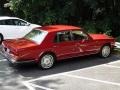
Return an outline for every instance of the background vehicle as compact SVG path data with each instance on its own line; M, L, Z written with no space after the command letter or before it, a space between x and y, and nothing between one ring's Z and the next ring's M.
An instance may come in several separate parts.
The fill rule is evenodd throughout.
M0 41L2 41L4 39L11 39L20 38L27 34L29 32L34 28L39 26L40 25L32 24L26 21L16 17L1 16L0 17Z
M88 55L94 54L98 54L102 57L105 58L109 56L110 56L112 48L113 48L115 43L115 39L106 35L102 34L89 34L87 33L81 28L73 26L61 25L52 25L50 26L46 26L37 28L33 30L29 33L23 38L15 40L7 40L3 42L3 54L10 62L14 63L18 63L32 61L36 62L41 68L46 69L50 68L54 65L55 61L69 58Z

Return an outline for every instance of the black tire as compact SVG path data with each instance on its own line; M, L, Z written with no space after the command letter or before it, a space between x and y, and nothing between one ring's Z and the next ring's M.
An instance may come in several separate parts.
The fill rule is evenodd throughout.
M3 35L0 33L0 45L1 45L4 39Z
M40 58L40 62L39 60L38 66L43 69L49 69L53 67L55 63L55 59L54 55L50 54L46 54L42 55L42 57ZM45 60L46 60L46 61L45 62Z
M109 57L111 54L111 49L110 45L104 45L101 49L99 55L101 56L99 57L105 58Z

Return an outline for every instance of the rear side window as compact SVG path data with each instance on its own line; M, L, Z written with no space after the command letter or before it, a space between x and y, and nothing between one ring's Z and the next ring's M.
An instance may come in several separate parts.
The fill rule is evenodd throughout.
M61 32L57 32L56 37L55 35L55 40L53 41L58 42L62 42L71 41L71 35L69 31L63 31Z
M27 22L21 21L23 20L13 19L13 21L14 25L19 26L26 26Z
M0 25L13 25L13 24L12 20L0 20Z
M26 26L27 24L28 23L21 20L15 19L9 19L7 20L0 20L0 25L8 25L21 26Z
M0 20L0 25L5 25L5 21L4 20Z

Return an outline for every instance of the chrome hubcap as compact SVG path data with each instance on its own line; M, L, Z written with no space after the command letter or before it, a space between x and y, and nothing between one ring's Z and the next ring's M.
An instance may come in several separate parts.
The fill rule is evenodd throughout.
M41 60L41 66L44 68L49 68L53 66L54 60L53 56L51 55L47 55L43 56L43 58Z
M108 46L104 46L102 50L102 56L104 57L108 57L110 53L110 47Z

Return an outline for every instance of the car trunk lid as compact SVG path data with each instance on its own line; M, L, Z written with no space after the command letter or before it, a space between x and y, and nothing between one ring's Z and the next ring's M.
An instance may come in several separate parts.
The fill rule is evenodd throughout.
M17 51L23 49L30 47L36 46L37 44L36 43L24 38L20 39L16 39L10 40L5 40L3 43L5 47L6 48L7 48L13 51Z

